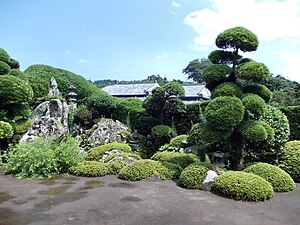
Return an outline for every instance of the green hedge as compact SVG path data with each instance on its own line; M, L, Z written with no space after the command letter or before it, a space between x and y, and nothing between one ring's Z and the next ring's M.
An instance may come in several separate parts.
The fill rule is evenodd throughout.
M199 157L194 154L190 153L185 153L171 152L165 151L163 152L158 152L154 154L151 158L153 160L159 161L162 162L169 162L171 163L180 165L182 168L186 168L189 165L196 162L200 162L200 161Z
M178 165L173 165L169 163L163 163L156 161L147 159L143 159L128 165L122 168L119 173L118 177L122 179L127 180L136 181L151 177L152 176L159 176L161 180L162 179L177 179L182 170Z
M277 192L286 192L291 191L295 188L295 184L290 175L278 167L265 163L255 163L246 168L244 171L250 173L257 175L263 178L269 182L272 186L274 191Z
M279 165L279 167L288 173L293 178L295 182L300 182L300 141L289 141L291 142L287 142L284 147L282 161Z
M281 108L279 109L286 115L289 122L290 128L290 135L289 139L290 141L295 140L300 140L300 106L287 106L289 107Z
M273 188L272 188L271 184L264 179L259 176L241 171L229 171L224 173L217 177L212 185L212 192L214 192L236 200L251 201L262 201L267 200L272 198L274 194Z
M90 149L88 154L87 157L88 160L97 161L98 161L102 158L106 151L116 150L120 150L129 153L131 153L132 149L131 148L128 144L120 143L112 142L114 143L110 143L96 147Z
M183 170L180 176L180 184L184 187L188 189L200 189L202 186L202 184L206 177L209 169L203 165L199 164L191 164Z
M113 173L112 168L109 164L101 162L91 161L85 161L80 163L75 166L72 166L69 170L70 173L77 176L92 177L98 177L107 175Z

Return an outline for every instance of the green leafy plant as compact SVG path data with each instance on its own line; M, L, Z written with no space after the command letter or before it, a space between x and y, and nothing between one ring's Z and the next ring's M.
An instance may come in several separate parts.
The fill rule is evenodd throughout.
M293 180L288 173L276 166L271 165L266 163L255 163L246 168L244 171L250 173L257 175L263 178L269 182L272 186L274 191L277 192L286 192L291 191L295 188L295 184Z
M2 121L0 121L0 139L4 139L12 137L13 133L13 128L9 123Z
M282 157L282 161L280 162L279 167L288 173L293 178L295 182L300 182L300 141L290 141L285 144Z
M93 161L83 161L74 166L70 167L69 172L77 176L92 177L98 177L107 175L113 173L113 171L110 165L106 163Z
M274 194L273 188L272 188L271 184L264 179L259 176L241 171L229 171L223 173L217 177L212 185L212 192L214 192L236 200L251 201L262 201L267 200L272 198Z

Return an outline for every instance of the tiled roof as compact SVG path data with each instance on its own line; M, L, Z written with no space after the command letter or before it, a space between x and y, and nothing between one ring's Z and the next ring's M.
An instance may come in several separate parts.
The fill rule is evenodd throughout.
M209 99L211 95L210 91L204 86L206 85L192 85L188 86L183 86L183 87L185 91L185 98L189 97L193 97L200 96L202 94L203 97L207 99Z
M147 95L146 91L151 92L155 87L159 87L159 84L157 83L141 83L139 84L118 84L104 87L104 88L101 89L103 90L109 94L115 96L122 96L126 95L130 96L141 95Z

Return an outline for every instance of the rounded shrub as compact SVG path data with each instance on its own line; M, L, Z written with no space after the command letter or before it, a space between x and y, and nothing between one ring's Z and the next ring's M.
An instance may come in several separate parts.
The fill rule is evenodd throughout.
M157 151L159 147L165 144L170 142L171 137L172 133L172 128L166 125L156 125L158 126L154 126L151 130L151 135L154 141L153 146L154 144L154 149L155 147Z
M254 142L262 141L267 140L268 136L268 134L264 126L261 121L250 121L244 124L243 125L240 130L242 135L247 141Z
M28 78L27 78L26 74L25 74L19 70L17 69L12 69L11 71L10 69L9 75L12 76L18 77L22 79L23 80L28 82Z
M227 64L227 65L231 64L236 60L240 59L242 56L234 54L234 53L230 51L218 50L214 50L208 55L208 59L214 64Z
M279 165L279 167L288 173L293 178L295 182L300 182L300 141L289 141L291 142L287 142L284 147L282 161Z
M189 165L196 162L200 162L200 161L199 157L194 154L190 153L185 153L171 152L166 151L162 152L158 152L154 154L151 158L151 160L153 160L163 162L167 162L180 165L182 168L186 168Z
M180 148L184 147L187 142L188 136L189 135L182 134L184 135L180 135L175 137L171 139L170 144L171 146L175 147Z
M2 48L0 48L0 61L4 62L8 64L10 60L10 57L8 53Z
M209 125L213 127L214 129L219 130L229 130L233 128L239 124L243 119L244 115L244 108L241 100L235 97L225 96L223 97L218 97L210 101L210 102L206 108L205 115L205 117Z
M88 154L87 157L88 160L98 161L104 156L105 152L108 152L112 150L119 150L124 152L131 153L132 151L131 147L127 144L123 143L119 143L113 142L114 143L110 143L96 147L90 149Z
M259 96L255 94L247 94L242 100L244 106L246 110L256 117L260 117L264 113L266 106L265 101Z
M21 79L17 77L13 76L5 75L4 76L0 76L0 99L2 104L20 103L25 102L30 102L33 96L33 93L31 88L29 84Z
M113 172L111 167L109 164L101 162L91 161L83 161L85 162L81 162L74 166L70 167L69 172L74 175L78 176L91 177L98 177L107 175L112 173Z
M97 93L98 94L93 94L93 95L87 98L86 104L88 108L92 110L94 119L95 118L98 117L103 117L103 116L108 118L111 116L112 112L116 107L116 102L113 97L107 94Z
M11 57L8 63L8 64L11 68L12 69L20 69L20 65L18 61L12 58Z
M265 180L259 176L241 171L229 171L223 173L217 177L212 185L212 192L214 192L236 200L251 201L262 201L270 199L274 196L274 191L270 183Z
M0 75L6 75L10 72L10 68L8 64L4 62L0 61Z
M213 99L217 97L224 96L229 96L236 97L240 98L242 95L242 91L240 87L235 83L231 82L227 82L219 85L213 90L212 94L211 99Z
M2 121L0 121L0 139L4 139L12 137L13 133L13 128L9 123Z
M222 143L227 142L228 138L231 136L233 129L227 130L218 130L213 128L209 125L205 124L199 133L198 132L199 138L198 136L199 143L204 144L205 144L207 148L210 145L216 143Z
M118 175L119 178L126 180L136 181L151 177L152 176L158 176L162 179L169 179L176 178L176 175L178 175L178 171L174 171L175 166L170 167L170 164L166 166L165 166L160 162L152 160L147 159L143 159L131 164L129 164L121 169Z
M243 89L245 93L250 93L257 94L259 96L267 103L271 100L272 96L272 92L264 85L260 84L252 84L247 86Z
M270 73L269 70L265 64L256 62L255 61L251 61L246 63L240 64L237 68L237 72L236 74L237 78L241 79L246 80L263 81L266 80L270 77Z
M190 189L200 189L202 186L203 182L205 179L207 175L207 173L209 169L203 165L199 164L194 164L190 165L183 170L180 176L180 184L184 187Z
M277 192L286 192L291 191L295 188L295 184L293 180L288 173L276 166L271 165L266 163L256 163L252 165L251 165L244 170L246 172L254 174L259 176L263 178L269 182L272 186L274 191Z
M211 64L207 66L203 72L202 78L207 84L215 82L219 82L227 78L230 73L232 72L232 70L229 66L220 64Z

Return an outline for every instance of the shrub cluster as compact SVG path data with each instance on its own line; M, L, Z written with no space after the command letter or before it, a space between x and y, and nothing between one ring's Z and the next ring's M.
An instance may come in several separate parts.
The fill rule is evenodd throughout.
M288 173L293 178L295 182L300 182L300 141L290 141L285 144L283 152L282 161L279 165L279 167Z
M0 121L0 139L4 139L12 137L13 133L13 128L9 123L2 121Z
M90 149L88 154L87 157L88 160L97 161L98 161L102 158L105 153L105 152L113 150L119 150L124 152L131 153L132 149L131 148L128 144L120 143L112 142L114 143L110 143L96 147Z
M267 200L273 197L274 193L273 189L270 183L265 180L259 176L241 171L229 171L223 173L217 177L212 185L212 192L213 192L232 198L236 200L251 201L262 201Z
M290 175L278 167L265 163L255 163L246 168L244 171L250 173L257 175L263 178L271 184L275 192L286 192L291 191L295 188L295 184Z
M74 166L70 167L69 172L74 175L78 176L93 177L98 177L107 175L113 173L112 169L110 165L106 163L93 161L83 161L85 162L81 162Z
M290 127L290 135L289 139L290 141L295 140L300 140L300 106L287 106L289 107L281 108L280 109L286 116L288 120Z
M162 162L167 162L180 165L182 168L186 168L189 165L196 162L200 162L200 161L199 157L194 154L190 153L186 153L170 152L165 151L163 152L158 152L154 154L151 158L153 160L159 161Z
M151 177L152 176L159 176L161 180L162 179L173 179L178 178L178 177L182 170L179 166L163 163L157 161L146 159L144 159L128 165L122 168L119 173L118 177L122 179L134 181L140 180Z

